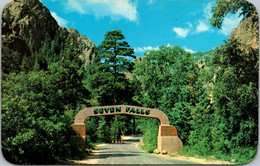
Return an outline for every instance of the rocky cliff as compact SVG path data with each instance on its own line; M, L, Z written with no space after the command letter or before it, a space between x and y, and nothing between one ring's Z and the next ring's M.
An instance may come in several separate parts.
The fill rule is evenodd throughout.
M237 28L233 29L231 34L229 37L229 41L235 40L239 42L240 43L245 44L248 48L252 48L253 50L257 50L259 47L259 28L258 15L257 10L255 10L250 14L249 18L248 16L245 20L242 20Z
M43 46L44 41L52 42L54 40L58 40L60 45L61 43L63 46L69 36L74 38L77 42L79 46L78 47L79 57L84 60L86 65L91 62L94 56L94 50L95 46L93 42L85 36L79 34L77 30L73 29L67 29L63 27L59 27L56 20L52 17L50 11L38 0L15 0L6 5L3 11L2 20L2 45L4 50L2 51L3 63L8 59L13 59L16 54L16 61L14 64L20 66L24 57L30 57L33 53L38 52ZM65 48L59 47L57 51L56 47L56 53L62 52L60 51Z

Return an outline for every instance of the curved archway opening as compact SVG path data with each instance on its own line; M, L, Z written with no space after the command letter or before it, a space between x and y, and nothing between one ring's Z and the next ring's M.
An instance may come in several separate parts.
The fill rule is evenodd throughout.
M85 108L79 111L75 118L74 124L71 125L72 127L73 132L72 137L74 141L79 146L83 148L85 147L85 136L86 126L84 122L87 117L97 116L114 115L133 115L137 116L150 117L158 119L160 123L158 130L157 144L157 148L159 152L166 151L170 153L178 152L182 147L182 143L178 136L177 131L175 127L169 124L169 121L167 116L163 111L156 109L151 108L141 107L126 105L113 105L111 106L91 107Z

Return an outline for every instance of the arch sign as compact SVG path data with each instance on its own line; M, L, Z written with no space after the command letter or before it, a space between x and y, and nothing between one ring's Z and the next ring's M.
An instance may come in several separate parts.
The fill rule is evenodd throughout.
M156 109L140 107L135 106L123 105L111 105L113 106L109 106L91 107L85 108L79 111L75 118L74 124L71 125L72 129L72 137L73 141L77 144L77 146L84 148L85 144L85 134L86 126L84 122L87 117L93 116L116 115L116 114L135 115L140 116L157 118L160 122L158 133L157 146L158 151L161 152L165 150L169 153L175 153L181 150L183 146L182 142L179 138L175 127L169 124L169 121L167 116L163 111Z

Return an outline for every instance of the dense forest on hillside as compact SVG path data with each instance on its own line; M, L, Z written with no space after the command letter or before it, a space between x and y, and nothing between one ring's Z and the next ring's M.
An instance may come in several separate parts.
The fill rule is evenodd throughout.
M1 127L2 151L5 158L9 161L16 164L56 164L60 160L81 158L84 153L70 142L70 127L78 111L86 107L120 104L126 104L160 109L166 113L171 124L177 128L178 134L184 145L181 155L211 157L241 164L251 162L257 152L258 138L258 82L259 51L235 39L226 40L226 43L209 52L192 54L177 45L162 46L158 49L145 52L142 60L133 62L126 59L130 57L135 58L133 49L128 43L121 30L108 31L104 36L103 42L93 50L94 54L90 62L80 56L86 49L78 49L82 44L77 35L60 30L54 36L49 35L42 40L39 49L36 43L28 42L29 46L25 52L11 49L13 38L2 38L2 43L1 100ZM131 116L107 116L91 117L86 120L86 148L91 149L96 143L120 141L120 135L143 134L143 149L151 153L156 148L158 127L159 123L156 119ZM217 2L213 10L212 26L220 28L224 17L229 12L234 13L241 9L245 20L250 18L258 23L257 10L248 2L241 0L228 4ZM127 77L125 73L131 73L131 77Z

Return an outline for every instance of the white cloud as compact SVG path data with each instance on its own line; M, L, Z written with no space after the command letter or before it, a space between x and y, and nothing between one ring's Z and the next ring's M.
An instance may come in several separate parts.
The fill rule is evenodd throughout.
M210 25L209 20L212 16L212 14L211 10L215 2L213 1L204 5L203 14L204 12L203 16L204 18L200 20L195 32L197 33L202 32L210 31L213 30ZM221 30L218 31L226 36L227 36L231 33L232 29L236 28L239 24L242 19L242 17L238 17L239 15L238 13L242 12L240 10L235 14L228 14L224 19Z
M81 1L69 0L66 2L65 3L65 4L67 11L71 11L80 13L81 14L86 14L86 12L83 8L85 7L81 4L83 3L83 4L85 3Z
M148 3L148 4L152 4L155 3L156 0L149 0Z
M200 9L195 11L189 12L189 16L190 15L194 16L200 13L203 13L203 17L207 19L210 19L212 15L212 14L211 10L215 2L213 1L206 4L203 4L203 10Z
M66 4L64 5L67 7L67 11L77 12L81 14L83 14L94 15L96 18L105 17L107 16L114 20L119 20L117 19L125 18L131 21L136 21L138 13L136 9L136 5L128 0L77 0L79 1L72 0L68 0Z
M66 27L69 22L69 21L66 20L58 16L55 12L51 12L52 17L53 16L60 26L62 26Z
M199 24L196 29L196 31L197 33L209 31L210 27L203 21L199 20Z
M193 53L198 52L191 49L189 49L185 46L182 48L187 52Z
M193 26L190 22L187 23L191 29Z
M210 31L211 28L209 20L212 16L212 14L211 10L214 4L213 0L212 2L210 2L206 4L204 4L203 13L203 19L198 20L199 23L196 28L195 33L198 33Z
M175 27L174 26L172 30L179 36L177 37L183 38L187 37L187 36L190 32L192 30L193 26L190 22L185 23L188 25L188 28Z
M239 24L243 17L241 15L239 18L239 13L241 12L237 12L237 13L233 15L234 14L230 14L225 17L223 22L222 27L220 31L222 33L226 36L227 36L231 33L232 29L236 28Z
M190 30L188 29L190 28L186 28L174 27L173 30L176 34L177 32L178 37L185 38L188 34Z
M146 46L148 47L138 47L134 48L134 51L137 52L143 52L151 50L158 50L159 48L159 46L154 47L150 46Z
M206 19L210 19L212 16L212 12L211 11L214 4L214 1L211 2L210 2L207 4L205 5L207 6L203 5L205 6L203 10L204 16Z

